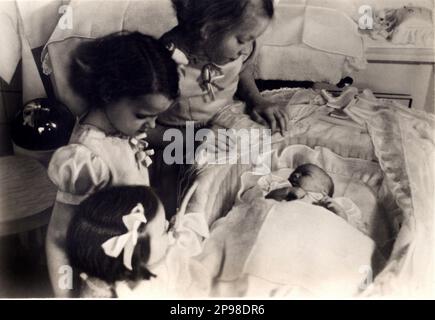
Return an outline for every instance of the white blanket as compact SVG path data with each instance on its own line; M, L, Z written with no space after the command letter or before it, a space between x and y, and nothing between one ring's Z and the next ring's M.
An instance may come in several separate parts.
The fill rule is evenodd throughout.
M346 110L357 123L361 123L367 128L378 162L341 158L336 161L328 162L329 154L325 148L311 162L330 165L333 172L340 173L347 171L352 172L352 176L370 185L379 178L379 174L367 175L371 166L381 168L382 187L376 191L376 195L383 206L391 209L385 210L386 215L378 218L387 219L394 235L394 247L385 267L364 292L364 296L375 297L398 297L402 298L433 297L435 280L434 245L435 241L434 224L435 201L433 196L435 188L435 171L433 165L435 161L435 139L434 135L435 119L433 115L402 107L392 102L381 100L370 101L360 96ZM212 218L229 212L228 205L237 198L237 192L240 188L240 175L252 168L248 166L235 165L230 167L218 165L200 170L198 179L201 184L188 207L201 210ZM289 163L281 161L289 144L294 143L292 139L287 139L278 146L276 157L272 162L272 171L278 170L284 166L289 168ZM330 139L330 143L340 143L349 139L341 136ZM207 192L202 191L205 186Z
M198 259L211 270L215 280L211 296L240 297L285 297L310 298L350 297L357 293L373 275L370 271L373 259L377 259L374 242L328 210L300 201L278 203L273 200L258 199L250 204L237 206L224 218L216 223L211 233L211 237L206 241L203 253Z

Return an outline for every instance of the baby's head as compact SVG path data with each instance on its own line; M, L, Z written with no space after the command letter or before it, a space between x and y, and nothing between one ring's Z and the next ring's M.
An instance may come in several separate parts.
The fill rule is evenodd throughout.
M121 32L85 42L80 45L73 54L70 70L69 80L74 91L85 100L89 108L98 108L104 111L111 125L118 131L126 135L133 136L155 125L155 120L158 114L164 112L178 96L178 83L179 79L177 66L170 53L161 42L150 36L135 32Z
M176 11L180 29L189 37L192 46L201 48L207 57L213 62L220 65L228 63L237 59L242 55L247 55L252 51L253 41L261 35L266 29L274 15L274 7L273 0L172 0Z
M293 187L299 187L303 189L307 192L312 192L321 193L332 197L334 192L334 184L331 177L321 168L319 166L312 164L308 163L299 166L291 173L288 179Z
M167 231L168 226L163 205L151 188L143 186L125 186L105 189L92 195L80 204L77 214L73 218L68 230L66 246L71 265L90 276L97 277L110 283L115 281L128 280L148 279L154 275L149 271L147 266L151 265L163 258L166 253L169 239ZM131 258L127 257L129 248L133 250ZM136 244L132 239L137 236Z

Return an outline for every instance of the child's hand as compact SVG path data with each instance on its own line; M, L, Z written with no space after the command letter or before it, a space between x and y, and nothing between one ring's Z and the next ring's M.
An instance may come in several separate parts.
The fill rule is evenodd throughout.
M325 208L331 211L342 218L346 220L346 213L342 206L338 204L338 203L328 196L325 196L324 198L317 203L316 204Z
M265 197L267 199L273 199L277 201L287 201L287 196L289 192L289 188L288 187L286 188L282 188L274 190L268 193Z
M265 197L267 199L273 199L277 201L289 201L299 199L304 197L305 196L305 192L304 190L300 188L290 187L284 187L286 188L282 188L274 190L268 193Z
M265 99L263 99L255 104L251 110L251 116L253 120L261 124L265 125L269 125L273 133L279 130L281 131L281 134L288 130L289 117L285 111L285 109L274 103Z

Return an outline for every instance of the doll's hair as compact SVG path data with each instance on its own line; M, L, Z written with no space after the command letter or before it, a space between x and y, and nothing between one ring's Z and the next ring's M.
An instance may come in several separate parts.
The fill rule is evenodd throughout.
M127 230L122 220L123 216L128 214L139 203L143 204L146 220L150 221L156 216L160 201L152 189L145 186L121 186L119 187L112 187L95 193L81 203L76 214L72 219L68 229L66 243L67 252L71 265L80 272L84 272L89 276L97 277L110 283L117 281L148 279L154 276L145 266L150 254L150 246L149 237L145 235L146 224L141 224L138 230L138 240L133 252L131 272L123 265L123 254L115 258L106 255L101 245L110 238L124 234Z
M127 32L123 31L100 38L82 43L74 52L70 67L69 81L74 91L82 97L90 108L101 107L109 103L116 102L123 98L133 99L148 94L161 94L172 100L178 96L178 85L179 77L175 61L171 58L171 54L160 41L150 36L135 32Z
M213 33L221 33L232 29L236 26L240 24L246 9L252 4L257 14L264 16L271 19L274 14L274 0L172 0L173 6L176 12L179 28L187 33L195 40L200 39L200 29L206 24L214 24L214 29Z

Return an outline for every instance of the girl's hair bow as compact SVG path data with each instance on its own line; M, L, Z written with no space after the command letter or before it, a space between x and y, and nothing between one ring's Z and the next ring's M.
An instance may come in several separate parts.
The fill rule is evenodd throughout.
M128 215L124 215L122 218L123 222L126 227L128 231L124 234L117 236L111 238L103 243L102 247L106 255L111 257L116 258L124 251L123 258L123 264L127 269L132 270L132 260L134 249L137 243L138 237L138 229L141 223L148 223L144 213L144 208L142 204L138 203L131 211Z

